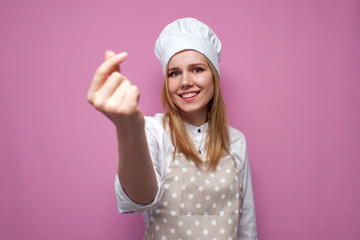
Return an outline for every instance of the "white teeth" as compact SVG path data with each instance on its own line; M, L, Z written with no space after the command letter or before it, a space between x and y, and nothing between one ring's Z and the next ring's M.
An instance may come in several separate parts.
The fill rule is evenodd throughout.
M198 94L196 93L189 93L181 95L183 98L190 98Z

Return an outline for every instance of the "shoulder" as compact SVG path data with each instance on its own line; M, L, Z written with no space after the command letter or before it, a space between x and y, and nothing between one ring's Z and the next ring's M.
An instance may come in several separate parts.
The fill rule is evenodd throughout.
M241 142L246 143L245 136L242 132L230 126L229 125L229 130L230 144L234 143L235 142Z
M246 139L244 134L240 131L230 126L229 127L230 147L230 153L235 159L237 163L239 168L242 169L244 165L247 158L247 152Z
M154 132L163 131L163 122L164 114L162 113L158 113L153 116L146 116L144 117L145 121L145 130Z
M145 131L148 141L151 141L162 142L166 145L168 145L169 140L169 136L168 132L164 129L163 123L164 115L163 113L158 113L153 116L145 116Z

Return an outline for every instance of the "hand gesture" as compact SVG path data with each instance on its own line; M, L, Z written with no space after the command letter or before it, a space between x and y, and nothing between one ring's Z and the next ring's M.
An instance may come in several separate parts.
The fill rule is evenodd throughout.
M92 80L92 82L87 94L87 101L91 104L98 110L103 113L115 124L117 128L121 128L128 127L128 123L138 128L140 124L144 125L144 118L138 106L138 103L140 95L138 88L134 85L121 73L119 65L126 59L128 53L124 52L116 54L112 51L105 51L105 61L98 67Z

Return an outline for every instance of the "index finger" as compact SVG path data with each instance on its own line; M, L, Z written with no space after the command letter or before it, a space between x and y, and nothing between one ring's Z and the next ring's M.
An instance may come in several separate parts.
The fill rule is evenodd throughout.
M103 84L106 80L109 75L114 71L119 71L119 64L123 62L126 58L127 57L127 53L126 52L122 52L122 53L112 56L104 61L99 67L96 71L91 85L89 91L89 92L93 92L99 89Z

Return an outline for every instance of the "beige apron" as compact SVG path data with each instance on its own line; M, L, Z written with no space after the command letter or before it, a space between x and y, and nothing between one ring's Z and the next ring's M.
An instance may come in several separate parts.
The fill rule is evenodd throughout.
M164 190L163 195L157 208L151 210L150 219L146 227L146 231L144 237L145 240L157 240L174 239L178 240L197 239L215 239L220 240L237 239L238 218L242 211L242 186L239 172L236 167L234 158L229 155L220 159L219 163L215 171L206 171L204 167L197 167L193 162L186 159L183 154L178 153L175 159L171 162L164 181Z

